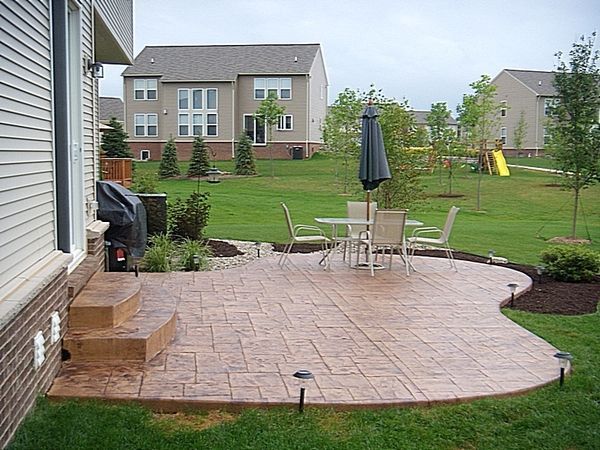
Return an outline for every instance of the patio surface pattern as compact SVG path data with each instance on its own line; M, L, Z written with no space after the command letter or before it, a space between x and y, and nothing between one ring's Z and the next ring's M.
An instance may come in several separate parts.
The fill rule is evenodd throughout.
M50 397L106 398L138 401L167 411L193 407L238 407L248 405L297 404L300 387L292 375L297 369L309 369L316 377L307 387L307 403L341 407L425 404L466 400L486 396L514 394L536 388L557 379L558 373L554 347L500 314L499 306L510 298L507 283L518 282L517 294L530 288L531 280L521 273L498 266L457 261L459 272L451 271L446 259L415 257L416 272L407 277L398 260L390 270L379 270L373 278L368 271L348 269L338 257L329 272L317 265L319 254L292 254L285 268L279 268L276 256L258 259L244 266L220 271L191 273L141 274L145 286L159 285L169 290L178 301L177 334L169 347L148 363L65 363L49 393Z

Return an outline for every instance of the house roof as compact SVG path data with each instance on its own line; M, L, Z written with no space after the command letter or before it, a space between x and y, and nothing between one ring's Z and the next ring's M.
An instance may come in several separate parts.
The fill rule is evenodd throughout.
M531 90L537 95L542 96L556 96L557 94L556 90L553 85L555 74L556 72L528 70L506 69L504 71L511 75Z
M409 111L414 117L417 125L427 125L427 118L431 111L427 110L413 110ZM451 116L450 116L447 121L447 125L454 126L452 125L457 126L457 121Z
M146 46L135 59L134 64L125 69L123 76L140 76L159 75L163 81L233 81L241 74L308 74L320 48L320 44L262 44L258 45L210 45L188 46Z
M99 97L98 112L99 110L99 120L104 121L108 121L112 118L115 117L117 120L122 122L124 119L124 107L123 102L120 98L114 97Z

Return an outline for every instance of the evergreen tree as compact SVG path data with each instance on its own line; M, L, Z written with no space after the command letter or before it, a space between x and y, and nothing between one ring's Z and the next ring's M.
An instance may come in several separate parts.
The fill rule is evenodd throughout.
M114 117L110 119L109 126L113 129L111 130L103 131L101 141L101 148L107 158L132 158L133 155L129 146L126 141L128 139L128 135L124 130L122 124Z
M254 153L252 147L252 142L246 133L241 133L235 152L235 175L256 175L257 173Z
M171 137L166 143L162 153L162 156L159 168L159 176L161 179L170 177L179 176L181 173L180 169L178 165L177 156L177 151L174 139Z
M210 163L208 151L208 148L204 141L202 137L198 135L194 140L191 161L187 175L189 177L194 177L205 176L210 168Z

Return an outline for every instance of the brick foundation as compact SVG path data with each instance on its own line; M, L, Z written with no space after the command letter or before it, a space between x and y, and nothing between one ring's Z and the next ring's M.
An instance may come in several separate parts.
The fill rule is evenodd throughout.
M310 157L321 148L321 143L309 143L308 148L309 149L308 156L306 154L306 142L299 142L297 143L274 143L272 147L273 155L273 159L306 159ZM158 142L149 142L145 143L135 142L128 142L135 158L139 160L141 150L150 150L150 160L157 161L161 159L164 143ZM232 152L231 143L225 142L220 143L208 143L211 153L210 158L219 161L232 160ZM192 142L176 142L178 161L190 161L192 154ZM257 159L270 159L270 149L265 146L254 146L253 148ZM293 147L302 147L300 153L302 158L294 158Z

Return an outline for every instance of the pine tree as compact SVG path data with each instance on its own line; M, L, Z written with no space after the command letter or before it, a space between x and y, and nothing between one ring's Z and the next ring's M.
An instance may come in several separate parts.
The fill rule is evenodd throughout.
M205 176L210 168L210 163L209 159L208 148L205 143L201 136L196 136L193 145L191 161L187 175L189 177L194 177Z
M174 139L171 137L166 143L162 153L162 156L159 168L159 176L161 179L170 177L179 176L181 173L177 160L177 151Z
M129 146L126 141L128 138L128 134L123 129L123 125L114 117L110 119L109 126L113 129L111 130L103 131L101 141L101 148L107 158L132 158L133 155Z
M256 175L257 173L254 154L252 148L252 142L246 133L241 133L235 152L235 175Z

